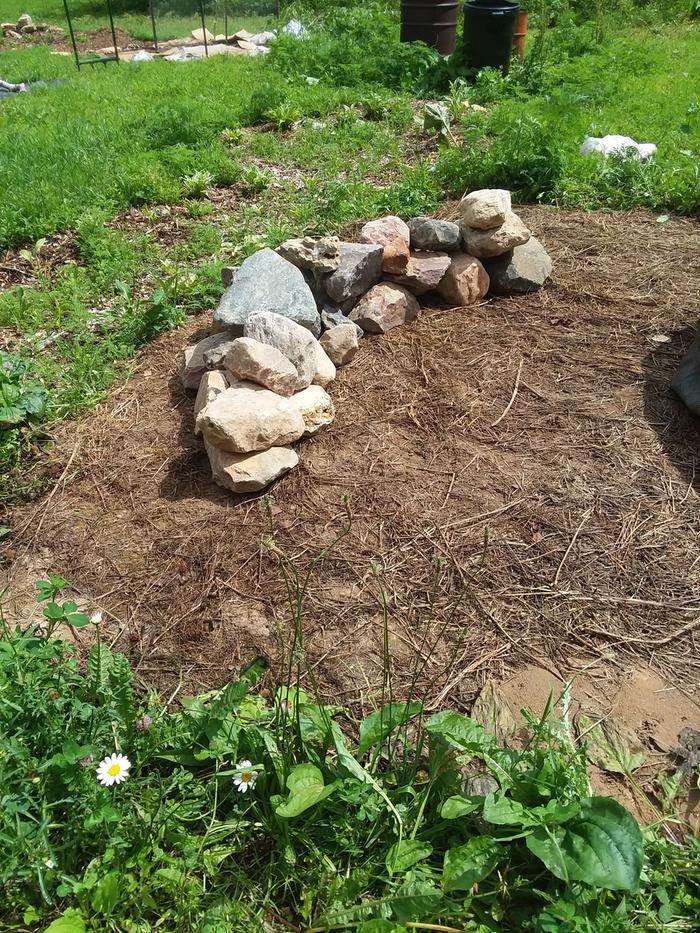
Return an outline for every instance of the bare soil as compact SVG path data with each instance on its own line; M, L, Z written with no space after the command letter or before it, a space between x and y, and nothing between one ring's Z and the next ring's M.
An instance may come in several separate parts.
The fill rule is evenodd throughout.
M288 556L301 575L311 572L302 617L307 664L327 697L367 710L378 697L382 677L383 621L386 610L395 695L405 693L414 677L429 706L468 710L487 678L513 685L513 706L542 703L542 671L557 684L571 677L636 731L654 763L671 755L682 728L700 728L698 693L700 619L699 480L700 427L669 391L670 378L692 335L698 313L700 229L694 220L674 219L660 225L650 213L597 213L528 207L520 212L554 257L554 279L534 295L489 300L474 308L425 310L418 321L381 338L365 338L358 356L330 388L338 414L328 431L299 445L301 464L264 496L235 497L213 485L202 445L193 435L192 400L181 392L178 370L182 348L208 332L210 317L201 316L146 349L133 375L96 411L58 429L51 468L58 479L47 497L15 511L6 522L14 532L5 549L8 614L22 621L33 616L32 582L51 570L65 575L90 607L103 607L115 642L128 654L144 684L190 692L220 686L257 653L269 658L273 677L284 673L294 629L277 548Z

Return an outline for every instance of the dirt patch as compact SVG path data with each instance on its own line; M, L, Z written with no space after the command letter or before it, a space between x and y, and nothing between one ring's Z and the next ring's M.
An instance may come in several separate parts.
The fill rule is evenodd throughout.
M42 280L53 283L63 267L77 265L81 262L76 232L71 230L37 241L42 244L37 249L37 244L29 244L9 250L0 257L0 292L18 285L35 286Z
M384 603L393 657L394 692L399 696L415 676L431 707L445 705L467 710L488 675L502 681L527 666L547 670L558 682L582 672L630 691L630 725L668 746L694 711L696 729L700 586L698 486L695 474L700 429L667 389L697 314L699 229L695 223L676 218L660 226L649 213L614 214L527 208L519 212L545 242L556 263L553 283L536 295L490 301L464 310L427 309L416 323L362 343L360 354L330 388L339 413L330 430L300 445L301 465L263 497L233 497L213 485L201 445L192 432L192 399L183 396L176 371L182 347L207 331L204 317L159 340L144 353L136 373L98 411L58 429L54 468L60 472L50 496L12 514L7 569L11 612L20 613L33 599L25 561L33 556L74 583L82 597L105 610L118 640L146 682L171 689L182 675L189 691L220 686L242 664L261 651L279 672L291 648L293 627L278 559L265 543L270 534L302 574L312 570L302 617L306 658L325 693L337 701L369 707L381 687ZM660 713L676 689L688 706ZM641 683L625 681L630 671L664 679ZM351 526L321 561L315 559L347 526Z
M29 34L18 39L0 38L0 51L34 45L48 45L53 51L72 53L73 49L68 31L64 21L60 24L64 31L64 35L43 31ZM96 51L100 49L113 50L114 46L112 33L110 27L103 27L99 29L85 31L75 30L76 42L79 52ZM117 43L117 48L121 50L133 50L141 48L152 48L153 44L134 39L127 31L119 27L115 27L115 32Z

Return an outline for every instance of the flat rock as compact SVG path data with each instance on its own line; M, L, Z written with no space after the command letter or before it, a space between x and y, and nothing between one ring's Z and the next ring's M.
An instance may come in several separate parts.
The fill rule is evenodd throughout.
M501 255L516 247L524 244L530 239L531 233L524 223L515 213L511 212L500 226L488 230L476 229L462 223L462 233L464 244L464 249L467 253L480 259L491 258Z
M288 447L274 447L252 454L235 454L224 451L207 442L205 437L205 445L211 466L213 479L219 485L235 493L246 493L260 491L298 465L299 458L296 452Z
M330 299L339 304L358 297L363 294L381 278L382 268L383 247L380 245L347 243L341 242L339 246L340 254L340 263L337 269L323 280L323 286Z
M250 382L241 382L234 385L219 394L199 413L199 425L206 440L217 448L233 453L247 453L267 449L274 446L284 446L300 438L306 429L304 421L298 409L290 400Z
M317 366L315 375L312 384L325 387L336 378L336 368L333 362L328 355L319 341L316 345L317 361Z
M214 351L217 347L230 341L230 335L223 333L218 333L205 338L195 345L186 347L183 353L183 368L181 374L182 385L186 390L193 391L198 390L202 376L209 368L205 361L205 354L209 351Z
M362 227L359 237L361 243L381 245L384 249L382 261L382 270L387 273L402 274L405 270L410 257L410 230L407 224L398 216L390 215L368 222Z
M306 328L315 336L321 335L320 319L314 298L300 270L271 249L266 248L250 256L241 264L232 283L226 290L214 315L214 321L228 330L231 336L242 336L247 319L252 313L269 312L281 315Z
M331 305L325 304L321 312L321 319L324 330L328 330L336 326L343 324L348 324L356 328L357 336L361 339L364 333L360 327L349 319L349 317L343 313L341 309Z
M504 189L481 189L465 195L460 204L460 211L463 222L470 227L485 230L491 229L501 226L511 212L511 195L509 191Z
M277 348L249 337L243 337L234 339L225 358L224 369L231 382L240 381L251 381L283 396L289 397L297 390L299 379L295 365Z
M672 378L671 387L684 403L690 411L696 415L700 416L700 327L695 338L688 351L681 361L676 372Z
M358 303L351 316L367 333L381 334L416 318L420 309L417 300L411 292L401 285L387 283L383 283L373 287Z
M297 393L290 399L290 403L296 410L302 418L305 426L304 436L309 436L315 434L323 427L331 423L335 417L335 409L332 399L321 385L312 385Z
M461 242L461 231L458 224L448 221L421 216L410 220L408 224L411 237L411 247L415 250L440 251L453 251L459 249Z
M293 364L297 372L297 390L305 388L313 381L317 369L316 339L307 329L288 318L269 312L261 312L250 315L245 325L244 336L248 337L277 349Z
M453 255L450 266L441 281L437 290L439 295L447 302L457 307L469 305L479 301L487 294L489 287L489 275L479 259L460 252Z
M404 274L387 276L388 280L407 288L416 295L421 295L430 290L437 288L450 265L451 260L447 254L438 252L412 252L408 265Z
M541 288L552 271L552 260L536 236L531 236L528 241L499 257L485 262L490 279L490 288L493 293L503 295L528 293Z
M196 398L194 407L195 425L195 434L201 434L201 428L198 423L198 417L201 411L222 392L228 388L228 382L223 372L217 370L207 372L202 376Z
M312 270L325 274L329 274L335 271L340 263L339 237L328 237L320 238L304 237L287 240L278 247L277 252L285 259L299 268Z
M320 345L336 367L347 365L352 361L359 349L359 339L357 331L362 329L351 320L346 323L340 323L327 330L320 339Z

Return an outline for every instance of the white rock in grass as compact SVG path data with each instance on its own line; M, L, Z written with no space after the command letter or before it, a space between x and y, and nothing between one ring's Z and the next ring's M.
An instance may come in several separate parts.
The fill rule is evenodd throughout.
M332 362L336 367L346 365L351 362L359 349L360 341L358 334L358 325L351 321L347 323L342 323L328 329L321 337L320 344Z
M201 411L222 392L228 388L228 382L223 372L217 370L206 372L202 377L194 405L195 425L195 434L201 434L201 428L198 423L198 417Z
M293 364L296 369L298 378L296 388L301 390L311 384L317 370L316 340L309 330L286 317L270 312L258 312L250 315L245 324L244 336L276 348Z
M298 404L292 404L291 400L252 383L240 382L221 393L199 413L199 425L206 440L220 449L233 453L247 453L267 449L274 446L284 446L300 438L306 430L306 424L299 411Z
M277 348L248 337L241 337L233 341L224 361L224 369L231 381L251 381L288 398L297 390L299 378L295 365Z
M223 333L218 333L205 338L195 345L184 348L184 363L181 375L183 387L187 390L196 391L199 387L202 376L210 368L205 359L205 354L230 341L230 336Z
M524 244L530 239L531 233L524 223L515 213L511 212L500 226L488 230L476 229L463 224L462 229L464 244L464 249L467 253L480 259L492 258L503 254L516 247Z
M299 458L296 452L288 447L274 447L256 453L241 455L223 451L204 440L211 467L213 478L217 484L235 493L247 493L260 491L298 465Z
M470 227L485 230L496 228L503 224L511 210L511 195L509 191L504 189L481 189L465 195L460 204L460 211L463 222Z
M325 387L336 378L336 367L319 341L317 343L316 349L317 357L317 368L312 384Z
M335 417L335 409L332 399L320 385L312 385L302 391L295 394L290 400L303 419L305 426L304 436L309 436L315 434L323 427L331 423Z

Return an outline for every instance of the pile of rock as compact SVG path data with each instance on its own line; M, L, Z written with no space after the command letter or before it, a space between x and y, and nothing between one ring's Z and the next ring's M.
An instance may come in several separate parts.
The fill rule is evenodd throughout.
M261 490L298 463L298 455L289 445L331 423L336 413L326 388L335 377L337 368L353 361L363 334L383 334L418 317L421 298L463 308L481 301L489 291L499 295L533 291L543 285L552 268L548 254L511 208L510 192L484 189L467 195L461 203L461 224L422 216L407 222L393 215L364 224L357 242L342 242L336 237L291 239L275 250L263 249L245 260L239 268L222 270L226 290L214 315L215 333L185 350L182 378L186 390L198 391L195 403L196 433L202 435L216 482L237 493Z
M25 13L18 18L17 23L0 23L0 29L4 37L10 39L19 39L36 35L48 35L56 37L61 37L65 35L64 31L61 27L49 25L45 23L35 23L29 14Z

